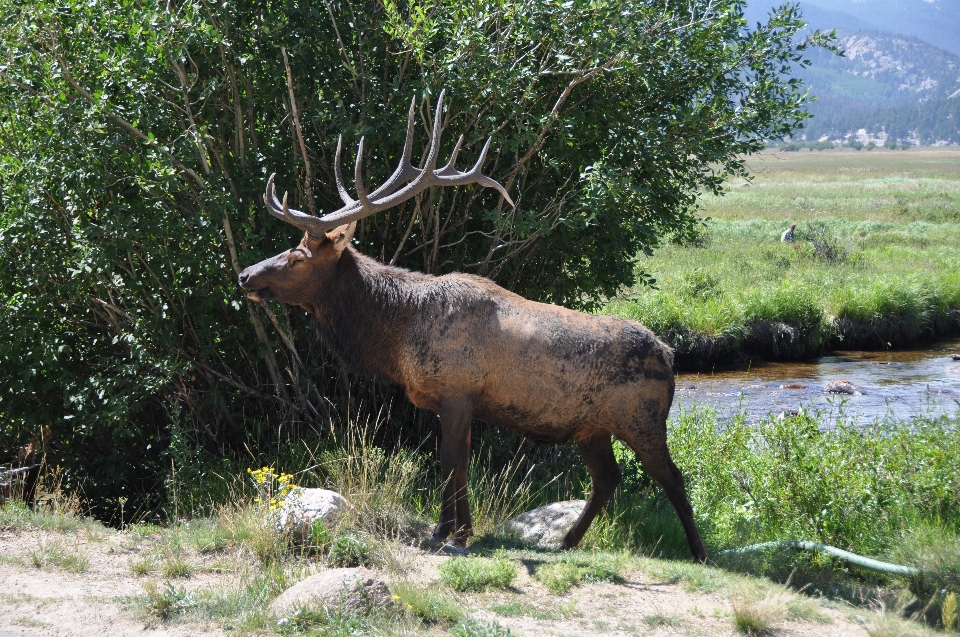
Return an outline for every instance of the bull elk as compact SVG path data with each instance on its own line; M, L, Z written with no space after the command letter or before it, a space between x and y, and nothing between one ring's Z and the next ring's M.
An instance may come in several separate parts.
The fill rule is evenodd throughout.
M311 315L323 343L351 372L385 378L402 386L413 405L439 414L441 429L440 465L444 483L440 519L433 532L434 540L444 540L453 534L454 542L463 547L472 530L466 487L473 418L549 443L576 441L591 478L591 493L584 509L561 543L564 548L576 547L621 480L610 437L616 436L633 450L649 474L661 486L680 517L694 560L704 562L707 557L680 474L667 448L666 421L674 393L673 351L641 324L612 317L588 315L557 306L527 300L482 277L459 273L437 277L385 265L359 253L350 244L357 220L395 206L430 187L475 184L496 189L513 206L505 187L480 172L490 143L489 138L474 167L463 173L454 168L462 136L445 167L437 169L443 96L441 92L424 167L420 170L410 163L413 142L414 104L410 107L405 144L399 166L383 185L368 194L360 171L364 139L360 139L355 168L356 201L346 191L340 169L341 138L336 149L335 179L344 207L320 218L287 207L287 196L277 199L273 175L267 183L264 201L270 214L306 232L298 246L244 269L238 281L250 299L262 302L272 299L302 307Z

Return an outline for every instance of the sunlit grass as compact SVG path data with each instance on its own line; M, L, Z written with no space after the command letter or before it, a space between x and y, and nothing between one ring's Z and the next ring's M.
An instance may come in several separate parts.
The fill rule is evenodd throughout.
M637 266L657 279L656 288L638 288L610 301L604 311L644 323L676 347L680 364L686 367L710 365L753 354L777 358L809 357L831 347L900 347L939 334L960 333L960 225L960 151L889 152L868 157L850 152L794 153L754 160L763 170L749 187L737 188L722 197L705 196L701 213L710 218L701 245L664 245L651 257L642 257ZM797 243L781 244L780 235L790 223L797 223ZM796 330L772 339L771 322ZM817 249L818 244L831 248L829 255Z

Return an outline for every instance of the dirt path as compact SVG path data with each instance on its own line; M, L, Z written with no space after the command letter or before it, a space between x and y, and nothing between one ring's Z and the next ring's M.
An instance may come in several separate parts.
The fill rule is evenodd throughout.
M171 579L158 573L135 576L132 565L157 548L156 541L110 531L91 534L85 531L61 532L9 529L0 533L0 637L137 635L178 637L234 634L212 620L202 621L193 616L165 623L144 613L144 585L154 581L160 587ZM683 635L728 636L740 635L733 623L733 604L740 594L737 583L745 578L718 572L714 591L692 590L689 582L644 568L629 571L621 583L598 582L583 584L563 594L552 595L522 566L512 587L495 592L453 595L475 621L499 623L520 637L581 636ZM765 598L753 603L777 606L782 617L771 634L781 637L819 635L867 637L864 624L848 611L766 586ZM408 548L398 548L389 572L382 573L387 582L407 581L423 585L438 580L438 566L447 558ZM184 591L208 591L237 586L238 570L222 566L224 557L194 555L191 575L173 580ZM423 626L403 634L450 634L446 628Z

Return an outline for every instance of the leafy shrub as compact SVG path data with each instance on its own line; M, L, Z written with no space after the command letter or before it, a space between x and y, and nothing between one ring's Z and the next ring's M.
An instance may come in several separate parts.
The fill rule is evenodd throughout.
M517 575L516 567L503 553L499 552L491 559L476 556L460 557L454 557L442 563L439 569L442 582L454 589L461 592L469 591L482 592L489 588L505 588L511 585Z
M291 246L298 233L261 212L262 177L278 170L278 184L291 190L291 205L320 213L340 206L333 183L332 149L340 132L348 149L364 134L369 152L362 159L372 184L387 176L402 149L407 103L415 95L426 118L441 89L449 89L443 155L464 132L463 165L476 158L485 137L497 131L485 169L510 186L519 207L508 212L494 192L478 189L438 191L362 224L355 243L363 252L431 273L463 270L488 276L531 298L589 309L633 280L634 255L654 249L662 237L696 224L696 193L723 190L725 175L746 175L744 156L798 129L806 117L802 87L780 73L785 64L805 66L803 51L829 38L794 38L804 25L796 8L785 4L765 25L749 25L736 0L697 5L531 3L513 0L497 4L445 0L425 14L404 3L336 4L320 11L310 3L139 3L67 1L52 4L0 0L0 58L6 61L0 90L0 311L0 386L4 387L0 448L14 449L46 424L54 431L48 462L68 467L73 489L81 482L101 519L119 518L118 497L130 497L129 510L199 515L209 511L208 491L219 480L213 467L310 431L326 431L335 409L351 403L384 404L381 386L364 376L344 384L339 368L320 350L306 316L248 302L235 283L241 267ZM291 93L301 114L303 146L289 136ZM417 444L431 424L398 407L396 417L423 428L409 435Z
M167 581L162 587L155 582L148 582L143 585L146 596L144 603L147 613L160 619L165 620L184 612L194 606L196 602L184 588L179 588Z
M332 566L344 567L369 566L375 564L376 546L372 540L350 533L344 533L337 536L330 546L327 558L327 562Z
M842 243L839 237L823 223L813 221L802 233L803 238L811 242L813 249L813 257L825 263L832 264L843 263L849 255L849 251Z

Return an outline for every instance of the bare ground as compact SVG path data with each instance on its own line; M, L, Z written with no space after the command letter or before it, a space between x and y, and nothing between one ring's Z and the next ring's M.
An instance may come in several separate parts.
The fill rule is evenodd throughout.
M86 528L72 531L0 530L0 637L123 635L220 635L271 632L275 619L257 629L225 625L219 618L190 616L164 622L145 611L145 584L173 582L184 592L233 588L258 568L257 562L240 547L211 554L185 553L190 566L188 576L172 577L157 566L144 575L134 575L134 565L160 550L160 538ZM532 575L532 566L519 559L519 578L506 590L475 594L444 593L455 598L475 621L497 622L519 636L740 635L733 621L733 605L736 601L772 608L779 619L769 634L783 637L813 635L867 636L872 613L801 596L767 582L711 569L698 587L685 578L668 562L636 558L621 583L598 582L582 584L563 594L552 595ZM438 586L438 566L449 557L395 545L383 571L385 581ZM406 622L403 634L448 634L448 628ZM291 581L324 567L315 563L301 567Z

